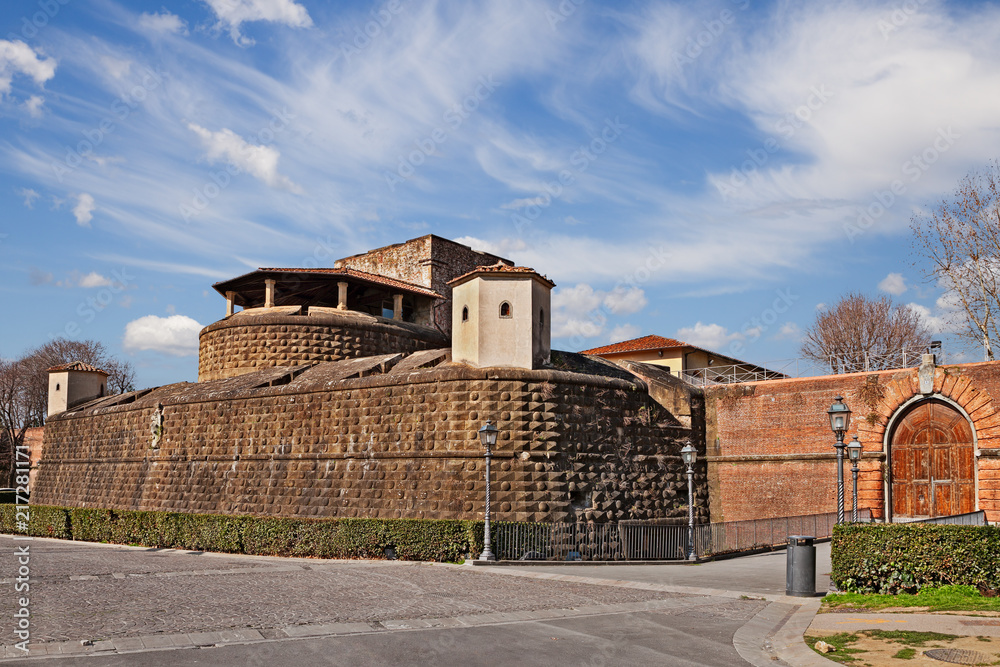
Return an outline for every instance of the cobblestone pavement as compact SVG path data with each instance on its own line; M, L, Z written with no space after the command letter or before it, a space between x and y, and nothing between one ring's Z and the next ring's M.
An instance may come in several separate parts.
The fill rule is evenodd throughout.
M747 621L764 606L759 600L714 599L661 591L512 577L474 568L407 563L260 558L150 549L140 549L36 539L30 544L31 645L88 639L95 641L156 634L207 632L253 628L268 638L268 630L303 624L342 623L377 623L390 619L419 619L577 608L676 600L676 613L710 624L712 620ZM14 578L16 574L15 545L27 544L0 535L0 574L6 594L0 602L4 630L0 643L8 647L15 642L9 620L15 610Z

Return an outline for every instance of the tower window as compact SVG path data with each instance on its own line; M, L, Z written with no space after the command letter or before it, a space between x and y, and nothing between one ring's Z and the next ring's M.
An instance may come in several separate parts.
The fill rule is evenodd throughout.
M466 322L469 318L469 314L468 307L464 306L462 310L462 319L461 317L462 322Z
M60 391L61 388L60 383L57 383L56 387L56 391Z
M509 302L505 301L500 305L500 318L512 318L511 310L511 306Z
M544 309L540 309L539 314L539 326L540 328L544 328L545 324L545 314Z

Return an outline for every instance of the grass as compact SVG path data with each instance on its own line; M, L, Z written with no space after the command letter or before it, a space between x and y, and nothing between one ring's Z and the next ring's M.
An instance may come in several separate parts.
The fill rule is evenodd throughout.
M879 630L862 630L856 633L840 633L824 637L810 636L803 637L807 645L817 653L830 660L844 664L854 664L863 658L860 654L868 653L865 649L852 648L851 645L859 641L861 635L872 639L901 644L905 647L895 653L892 657L907 660L917 657L917 647L924 648L928 642L937 642L958 639L958 636L932 632L893 631ZM832 653L823 654L815 649L816 642L821 640L833 646L837 649Z
M916 594L904 594L890 595L843 593L826 595L823 599L822 605L825 611L850 609L867 610L873 611L888 608L927 607L929 611L989 611L1000 612L1000 597L983 597L974 586L947 585L939 587L923 589Z

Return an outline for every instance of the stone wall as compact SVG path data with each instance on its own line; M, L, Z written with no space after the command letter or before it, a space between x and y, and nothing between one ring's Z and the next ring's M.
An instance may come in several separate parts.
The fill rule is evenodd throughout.
M345 267L394 278L428 287L446 298L435 305L434 320L446 334L450 335L452 310L451 301L451 290L447 282L480 266L493 265L500 261L511 265L511 261L489 253L475 250L469 247L435 235L427 235L409 241L369 251L365 253L337 260L334 266L338 268Z
M279 368L214 382L173 385L149 392L110 398L52 418L46 427L45 455L33 501L39 504L287 516L451 518L481 518L484 495L483 450L475 433L487 419L494 419L501 431L493 468L495 520L640 519L686 516L686 478L679 453L692 434L649 397L641 380L564 371L480 370L451 365L415 371L404 362L384 374L336 380L352 373L366 360L352 360L295 370ZM698 516L708 520L705 466L700 462L696 476ZM151 448L150 419L162 403L163 433L158 449ZM388 367L393 356L374 361Z
M885 516L886 428L891 418L910 400L921 396L917 368L899 370L761 382L716 387L706 390L707 436L711 514L716 522L836 511L836 473L834 440L826 413L838 393L854 412L848 439L857 431L864 450L859 476L859 507L871 507L876 518ZM1000 395L1000 362L935 367L930 396L953 400L969 414L977 439L976 473L978 482L978 508L986 511L990 522L1000 521L1000 408L992 398ZM845 464L846 504L851 505L851 467Z
M237 314L208 326L201 331L199 345L199 381L221 379L276 366L290 366L312 362L326 362L355 357L364 357L397 352L407 353L419 350L446 347L450 344L444 334L428 328L351 311L341 314L324 309L325 313L319 315Z

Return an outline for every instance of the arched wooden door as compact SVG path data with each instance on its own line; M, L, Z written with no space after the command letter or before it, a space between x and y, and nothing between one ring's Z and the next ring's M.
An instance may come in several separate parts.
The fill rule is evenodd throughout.
M919 518L951 515L975 511L974 447L971 426L963 415L947 404L935 401L925 401L910 409L894 429L890 449L892 481L891 486L893 517L904 518Z

